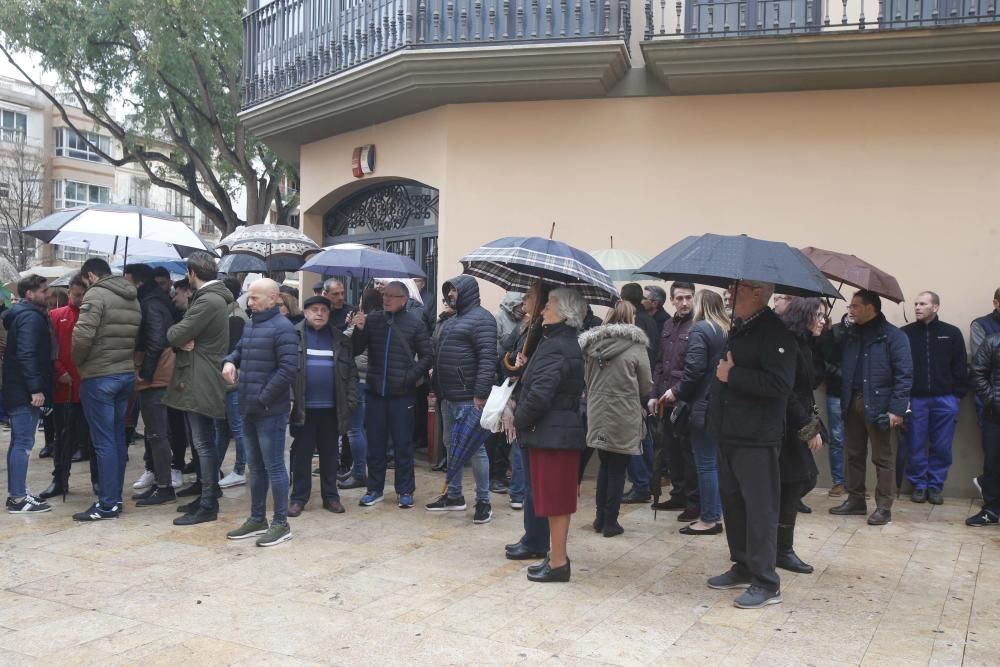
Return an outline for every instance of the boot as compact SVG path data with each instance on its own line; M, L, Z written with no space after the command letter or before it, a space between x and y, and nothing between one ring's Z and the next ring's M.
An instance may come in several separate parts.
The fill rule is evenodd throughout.
M786 524L779 524L778 529L776 567L797 573L806 574L811 574L814 570L813 566L806 564L798 557L793 548L794 540L794 524L790 525Z
M598 509L594 520L592 524L594 531L598 533L602 532L604 527L605 521L605 517L603 509Z
M64 495L65 492L62 486L59 482L54 480L47 488L38 495L39 499L45 500L59 496Z
M618 512L607 512L605 518L603 529L603 536L607 538L614 537L623 533L624 533L624 528L618 523Z

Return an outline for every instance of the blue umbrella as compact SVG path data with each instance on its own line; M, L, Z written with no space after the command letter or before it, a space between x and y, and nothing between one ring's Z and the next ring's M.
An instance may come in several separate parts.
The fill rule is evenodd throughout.
M775 292L806 297L823 296L835 298L844 298L808 257L799 250L784 243L756 239L745 235L731 236L705 234L701 236L690 236L666 249L643 266L636 273L653 276L662 280L685 281L727 288L740 279L775 284Z
M327 247L304 263L300 269L327 276L348 276L363 280L374 278L426 278L425 272L409 257L379 250L368 246L354 243L344 243Z
M186 261L168 258L151 256L132 256L128 258L128 264L145 264L154 269L159 268L166 268L170 273L183 276L187 274L187 266ZM113 267L119 269L124 269L125 264L124 260L114 263Z
M481 424L482 411L469 404L459 406L453 427L453 437L452 448L447 454L447 468L445 484L444 488L457 477L461 475L465 465L486 441L490 434Z
M218 265L218 272L227 274L238 273L266 273L268 270L268 266L263 259L251 255L233 254L223 256ZM275 257L271 259L280 265L282 257ZM277 270L297 270L297 268L287 269L278 268Z

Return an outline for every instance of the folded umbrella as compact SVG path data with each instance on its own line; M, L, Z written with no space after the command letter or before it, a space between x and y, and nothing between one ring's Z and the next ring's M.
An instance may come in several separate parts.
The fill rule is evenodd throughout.
M486 441L490 433L480 425L482 411L477 409L472 405L468 404L459 407L456 414L456 418L453 430L452 447L447 453L447 467L445 487L457 477L461 475L465 465Z
M806 247L801 250L820 270L829 279L861 289L867 290L899 304L905 300L900 286L896 278L875 266L853 255L826 250L814 247Z
M309 271L326 276L348 276L362 280L368 280L372 278L427 278L425 273L414 260L406 256L380 250L357 243L343 243L330 246L311 256L300 268L304 271Z

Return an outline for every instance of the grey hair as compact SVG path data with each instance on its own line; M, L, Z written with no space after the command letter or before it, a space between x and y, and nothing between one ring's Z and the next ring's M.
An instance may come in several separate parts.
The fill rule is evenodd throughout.
M658 286L653 285L649 285L644 288L651 298L650 300L662 306L666 301L666 292Z
M762 290L762 301L766 304L769 302L775 291L775 285L771 283L757 281L745 280L746 283L752 285L756 288Z
M343 282L339 279L335 278L330 278L325 280L323 284L323 291L329 291L335 285L339 285L344 288Z
M582 329L587 306L586 302L580 292L570 287L560 287L553 290L549 295L549 300L556 298L556 310L560 317L564 319L567 325L577 329Z

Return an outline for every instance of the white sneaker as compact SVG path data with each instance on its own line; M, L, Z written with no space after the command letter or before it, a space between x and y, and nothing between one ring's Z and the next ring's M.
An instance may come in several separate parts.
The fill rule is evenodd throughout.
M220 480L219 485L222 488L228 488L246 484L246 479L245 475L237 474L234 470Z
M155 476L153 472L145 470L142 474L133 484L133 489L145 489L151 487L155 480Z
M171 468L171 484L174 489L180 489L183 485L183 475L181 471L176 469Z

